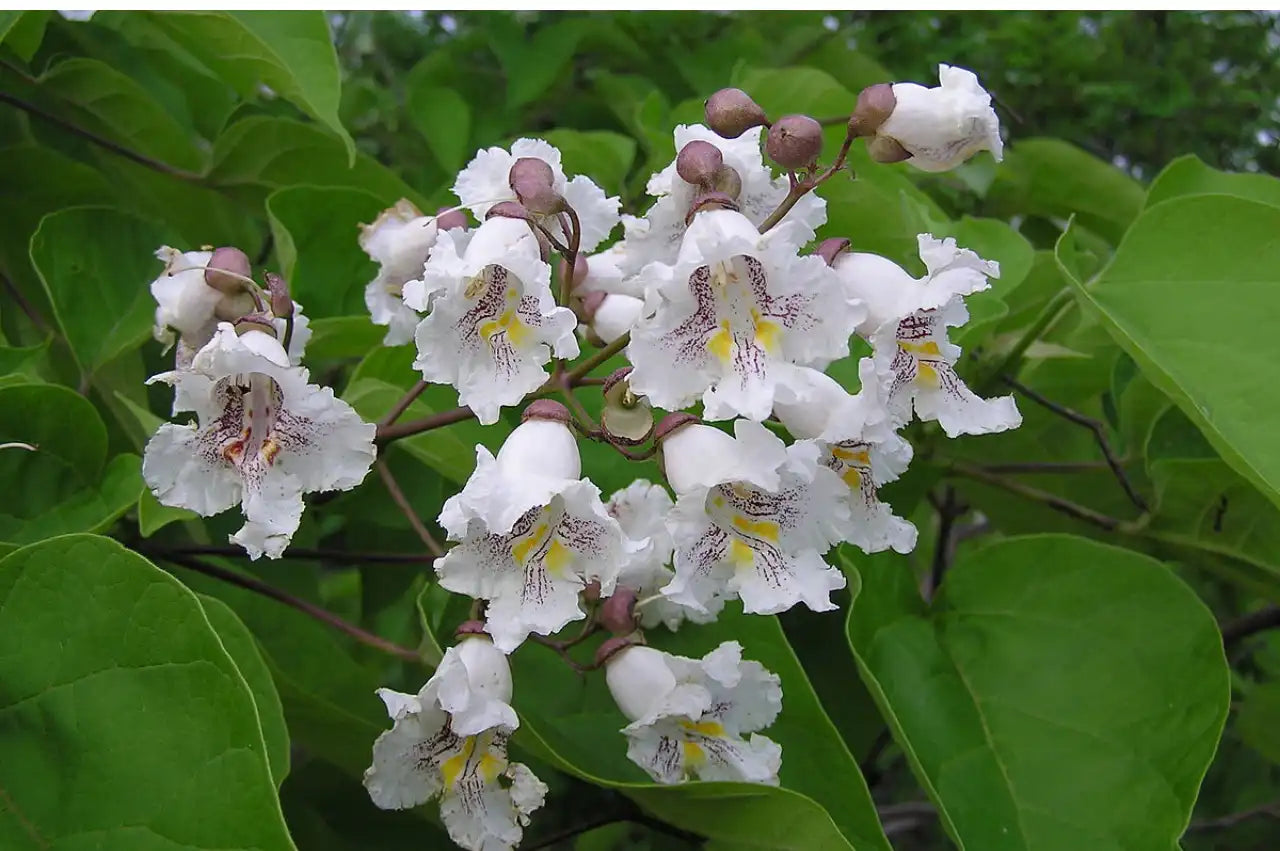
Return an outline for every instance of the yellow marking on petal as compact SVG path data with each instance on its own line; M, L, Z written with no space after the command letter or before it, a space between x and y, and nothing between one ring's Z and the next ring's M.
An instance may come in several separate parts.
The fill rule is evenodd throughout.
M544 561L544 565L551 574L562 577L566 575L573 562L573 555L571 550L562 544L559 540L555 539L550 543Z
M769 541L777 544L780 532L779 524L766 520L754 521L736 514L732 517L732 523L735 528L743 532Z
M512 555L519 564L524 565L527 561L532 551L534 551L545 538L549 531L549 526L545 522L540 524L513 543L511 549Z
M269 465L273 462L275 458L279 453L281 447L278 443L270 439L264 441L260 451L264 461Z
M920 361L917 365L917 375L914 382L917 384L935 388L939 386L940 382L936 368L930 363L926 361Z
M721 326L710 338L706 344L707 350L722 361L727 363L730 359L732 346L732 336L728 320L722 320Z
M940 349L938 345L935 341L927 341L923 343L912 343L899 340L898 343L899 347L908 352L920 356L930 356L937 357L941 355Z
M486 783L494 783L500 775L505 769L504 761L495 756L491 753L486 753L481 757L478 769L480 776L484 779Z
M752 568L754 565L755 554L751 547L735 537L730 543L729 559L734 565L736 569L743 569Z
M849 467L839 476L850 489L856 490L860 489L862 480L862 474L857 468Z
M831 449L833 456L839 459L868 466L870 465L869 452L865 449L853 450L836 446Z
M498 318L482 323L479 330L484 339L492 345L492 338L500 333L504 333L513 345L519 347L528 339L528 328L517 316L514 308L510 308L502 312Z
M712 737L725 737L725 732L724 727L720 722L712 720L708 721L703 721L693 722L685 721L681 722L684 727L692 732L698 733Z
M686 741L681 743L686 767L694 767L699 766L706 761L705 753L702 747L695 743Z
M756 340L767 352L776 353L779 347L779 340L781 329L777 323L763 319L758 310L752 307L751 314L756 331Z
M469 736L464 741L462 751L446 760L440 766L445 788L451 788L461 774L475 750L477 742L477 736Z

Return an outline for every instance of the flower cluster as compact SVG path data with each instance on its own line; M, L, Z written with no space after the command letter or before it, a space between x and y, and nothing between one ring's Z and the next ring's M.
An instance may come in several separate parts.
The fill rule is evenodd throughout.
M846 575L826 555L845 542L868 552L913 550L917 530L881 499L880 488L905 473L913 453L900 431L914 419L936 423L948 437L1003 431L1021 423L1012 398L983 399L963 383L949 329L968 321L964 298L989 288L1000 267L947 239L918 234L922 278L839 237L812 245L827 217L826 202L812 190L843 169L850 146L862 138L873 160L940 172L983 150L1002 155L998 120L972 72L942 65L937 89L906 83L872 85L857 98L839 154L822 168L822 124L805 115L769 119L745 92L726 88L706 101L706 125L675 127L676 158L647 182L648 210L631 216L587 176L567 174L559 150L536 138L479 151L453 183L459 206L426 216L404 200L361 229L359 243L380 269L365 291L372 321L387 327L386 345L413 344L423 381L456 388L460 415L496 425L507 408L522 407L521 420L495 453L477 445L474 472L436 518L450 545L433 564L441 588L473 598L473 621L417 696L380 691L394 725L378 739L365 783L377 806L402 809L439 796L442 819L455 842L468 849L513 848L546 789L526 767L507 761L506 742L518 725L507 658L528 640L547 645L582 671L567 650L602 630L613 634L595 650L622 719L627 757L659 784L698 779L778 784L783 748L762 733L782 711L782 682L730 640L698 660L647 647L646 631L687 629L734 609L749 614L832 610ZM213 287L219 275L207 254L174 255L156 290L159 323L181 333L178 369L155 378L176 385L176 409L196 411L198 424L164 426L147 450L146 477L162 501L208 514L242 501L248 523L234 538L252 554L279 555L299 523L304 491L352 487L373 462L372 430L299 367L300 314L267 311L255 286ZM583 471L579 440L601 441L629 460L658 457L664 482L638 479L607 498ZM618 356L629 363L605 380L598 424L575 395L595 368ZM826 373L860 339L872 352L857 363L856 393ZM583 623L572 640L554 637L574 621ZM576 366L569 363L588 345L598 351Z

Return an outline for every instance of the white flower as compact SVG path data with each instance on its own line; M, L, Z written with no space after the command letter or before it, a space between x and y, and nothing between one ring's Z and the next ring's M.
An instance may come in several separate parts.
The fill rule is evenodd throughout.
M370 259L379 264L379 273L365 288L365 302L375 324L389 326L383 341L384 345L395 346L409 342L421 317L402 300L403 287L407 282L421 278L430 248L435 243L438 232L435 216L424 216L409 200L401 199L396 205L383 211L372 224L361 225L359 243Z
M150 290L157 303L153 332L154 338L167 346L177 343L175 369L188 368L194 355L211 340L220 320L233 320L255 311L256 306L251 295L245 292L229 295L205 284L204 272L214 252L202 251L183 252L168 246L163 246L155 252L156 257L165 263L165 269L150 285ZM308 321L302 312L302 306L294 302L294 331L288 349L290 360L295 365L299 364L311 334ZM283 334L286 324L284 319L274 319L273 323L279 333Z
M458 389L460 403L470 406L482 424L496 423L501 407L515 404L544 383L548 375L543 367L553 356L571 358L579 354L574 332L578 321L570 309L556 306L550 288L550 266L541 259L537 240L524 221L496 216L469 234L451 230L440 234L424 270L423 279L405 284L404 301L411 309L431 311L414 332L419 354L414 364L427 381L452 384Z
M495 460L484 446L477 446L477 467L462 492L447 500L438 521L457 544L435 564L442 588L486 600L487 629L500 649L510 653L532 632L548 635L585 616L579 606L579 593L591 580L598 580L604 597L613 592L620 565L635 545L624 537L616 520L605 511L598 488L580 476L580 459L576 443L566 423L532 417L510 434Z
M892 86L896 104L891 114L877 130L877 135L893 139L912 155L908 162L921 170L933 172L945 171L955 167L982 150L990 150L997 161L1002 159L1003 144L1000 135L999 119L991 106L991 97L980 85L976 76L967 69L939 64L940 87L929 88L913 83L897 83Z
M831 610L830 592L845 586L844 574L824 562L820 554L842 538L849 521L844 485L832 470L819 465L819 447L803 440L789 447L759 423L737 420L734 438L710 426L685 425L663 436L663 466L678 498L667 522L675 544L675 577L661 593L699 612L718 613L727 597L740 597L747 613L776 614L802 602L815 612Z
M627 246L625 242L619 242L604 251L586 258L587 274L584 279L576 284L574 288L575 293L582 294L594 292L625 295L643 299L644 291L638 280L628 275L624 270L629 264L627 257Z
M629 379L634 391L649 397L655 406L676 411L702 399L707 420L729 419L736 415L762 421L771 413L777 384L787 364L824 365L847 354L849 333L861 317L861 308L847 296L838 279L819 256L799 256L795 230L783 224L763 236L741 213L716 210L699 213L688 230L675 265L651 264L640 275L650 281L653 311L635 326L627 353L635 368Z
M901 476L913 456L910 444L895 433L887 411L880 399L874 363L869 357L858 362L862 386L858 394L850 395L831 377L812 369L798 369L788 385L787 401L776 404L775 413L795 438L815 441L821 451L820 463L834 472L845 484L850 521L842 536L869 554L891 548L903 554L914 549L918 533L913 525L894 514L890 506L878 500L877 488Z
M648 602L637 610L642 627L651 628L661 623L674 631L686 619L696 622L707 622L711 618L661 596L654 598L670 581L675 574L671 566L674 544L665 522L674 504L665 489L646 480L637 480L625 488L614 493L608 501L607 510L619 523L624 535L633 541L644 543L623 560L617 583L635 591L638 598Z
M606 294L591 315L589 326L605 344L611 343L634 329L643 312L644 303L641 299L621 294Z
M353 488L363 480L375 458L373 424L363 422L349 405L335 398L330 388L309 384L307 369L291 366L282 345L266 332L251 330L239 336L229 323L220 323L212 340L196 354L189 369L162 373L149 380L174 384L181 409L194 411L199 423L163 425L147 444L143 461L143 477L162 504L190 509L206 517L241 503L247 522L230 540L244 547L251 557L280 557L301 521L303 493Z
M548 788L524 765L507 761L507 743L519 721L508 703L511 693L510 673L505 657L483 637L472 637L449 649L437 671L416 696L379 688L378 692L395 724L374 742L372 766L365 772L364 783L375 805L383 809L406 809L439 796L442 820L453 842L472 851L493 851L513 848L520 842L531 812L542 806ZM475 704L492 710L483 716L469 711Z
M868 338L885 323L898 321L920 310L932 310L944 307L955 297L967 296L990 288L989 278L1000 278L998 262L984 260L971 250L959 248L954 238L936 239L930 233L917 236L919 254L926 267L926 275L918 280L888 258L870 253L843 253L838 255L832 267L850 295L865 306L868 315L856 328L861 335Z
M609 234L618 223L620 201L618 197L607 198L603 190L589 178L581 175L568 180L562 168L560 151L543 140L522 138L513 143L510 152L497 147L481 150L459 174L453 188L454 195L481 220L493 205L502 201L517 201L516 196L509 183L509 172L519 158L538 158L550 166L554 176L553 187L577 213L582 228L579 249L585 252L593 251ZM549 230L564 242L567 237L559 221L549 217L545 223Z
M695 778L706 781L741 781L777 785L782 751L776 742L755 732L770 725L780 712L782 695L779 678L754 661L742 661L742 646L730 640L698 661L642 646L625 647L606 660L606 680L617 705L631 723L622 730L628 739L628 757L659 783L673 784Z
M675 263L686 229L686 217L698 189L678 177L674 159L665 169L651 176L647 186L648 194L657 198L643 218L623 216L626 235L622 269L629 275L635 274L650 262ZM759 226L782 202L790 192L787 178L775 176L762 160L760 137L763 127L752 128L735 139L724 139L703 125L678 125L674 131L675 145L677 153L692 141L704 141L715 145L722 153L724 164L738 171L742 186L737 202L741 212L753 226ZM782 219L796 229L799 244L806 243L814 237L816 231L826 220L826 201L815 193L807 193Z

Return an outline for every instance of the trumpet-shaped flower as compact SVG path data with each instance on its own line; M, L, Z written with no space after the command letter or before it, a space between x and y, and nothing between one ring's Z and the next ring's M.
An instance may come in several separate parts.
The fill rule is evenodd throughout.
M396 205L383 211L372 224L362 225L358 244L379 267L378 275L365 287L364 298L374 324L388 326L383 345L394 346L410 342L421 318L416 311L406 305L403 299L404 284L422 277L429 252L439 233L435 216L424 216L410 201L402 199Z
M675 575L671 566L674 544L666 524L673 502L665 489L646 480L637 480L627 487L614 493L608 501L607 510L619 523L624 535L633 541L644 543L623 561L617 582L619 586L631 588L647 604L637 610L642 627L651 628L661 623L674 631L685 619L705 623L710 617L658 595Z
M651 314L636 323L627 353L634 366L630 386L663 409L678 410L702 399L707 420L729 419L737 415L761 421L770 415L778 382L790 364L823 365L848 353L848 336L863 314L820 256L799 256L795 230L783 224L763 235L740 213L724 210L700 212L690 225L675 265L651 264L640 274L649 285Z
M525 221L495 216L469 235L455 230L441 233L424 270L423 279L405 284L404 301L412 309L432 311L419 323L415 335L419 355L414 365L427 381L450 384L458 389L460 403L470 406L482 424L496 423L501 407L515 404L545 381L547 374L543 366L554 356L574 357L579 353L574 331L578 322L570 309L556 306L550 288L550 266L542 260L537 241Z
M571 622L585 617L579 606L579 594L590 581L599 581L603 595L611 594L622 562L637 545L625 538L616 520L607 512L594 485L580 477L580 456L566 421L531 418L511 433L495 459L484 446L477 446L477 468L462 491L446 502L439 520L451 539L460 542L435 564L442 588L488 601L486 627L499 648L510 653L531 633L552 634Z
M686 217L699 189L679 178L674 159L665 169L652 175L647 186L647 193L657 199L642 218L624 216L625 236L622 268L630 276L651 262L674 264L687 228ZM783 201L790 191L786 177L776 177L763 162L760 145L761 127L753 128L734 139L724 139L703 125L678 125L674 132L677 153L692 141L704 141L716 146L722 153L724 165L736 170L742 186L736 200L740 211L753 226L759 226ZM807 193L782 219L795 229L799 244L807 243L826 220L826 201L815 193Z
M606 659L606 681L617 705L630 722L623 730L628 739L628 757L658 782L672 784L696 778L707 781L741 781L777 785L782 749L776 742L755 732L769 726L780 712L782 694L779 678L754 661L743 661L741 644L727 641L700 660L671 655L645 646L627 646Z
M990 150L997 161L1002 159L1003 144L1000 135L999 119L991 106L991 97L980 85L976 76L967 69L939 64L939 87L930 88L914 83L895 83L892 88L896 103L890 115L877 130L877 135L894 140L912 156L907 161L920 170L934 172L945 171L955 167L982 150Z
M375 805L386 810L414 807L439 796L442 820L453 842L471 851L494 851L514 848L521 840L531 812L542 806L547 788L526 766L508 761L507 744L519 721L510 705L511 679L507 658L482 636L464 638L460 645L449 649L434 675L415 696L380 688L378 692L394 724L374 742L372 766L364 774L364 783Z
M522 138L513 143L510 151L496 147L481 150L459 174L452 189L463 205L471 209L481 220L494 204L504 201L516 201L517 197L509 182L509 173L519 158L540 159L551 168L553 175L552 188L564 198L577 214L581 226L580 251L592 252L610 233L619 222L619 197L606 197L603 190L589 178L581 175L568 179L563 171L560 151L543 140ZM559 218L548 216L543 224L566 245L568 237Z
M726 598L739 596L747 613L776 614L802 602L815 612L834 609L829 593L846 585L843 574L825 563L820 554L842 538L849 521L844 485L833 471L819 464L819 447L803 440L788 447L760 423L738 420L734 437L709 426L685 425L663 437L664 469L678 497L668 523L675 545L675 577L661 592L672 600L700 612L718 613Z
M161 504L186 508L208 517L240 503L247 522L230 540L244 547L251 557L280 557L300 523L303 508L302 495L307 492L352 489L364 479L375 457L373 424L366 423L328 388L309 384L306 368L292 366L277 338L255 329L238 336L231 324L221 322L211 341L194 356L190 368L163 373L150 379L174 385L179 404L196 414L197 423L163 425L148 443L143 460L143 476Z

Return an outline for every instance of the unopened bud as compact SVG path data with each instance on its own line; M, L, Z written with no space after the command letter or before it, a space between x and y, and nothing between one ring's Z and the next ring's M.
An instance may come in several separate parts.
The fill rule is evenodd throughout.
M588 260L580 251L575 258L571 279L569 268L567 263L563 258L559 264L559 273L562 280L568 279L570 284L571 289L576 288L584 282L589 273Z
M770 127L767 137L765 147L766 152L773 161L784 168L795 170L813 165L821 151L822 145L822 128L818 121L807 115L789 115L781 118Z
M737 138L750 128L769 124L764 110L744 91L736 88L725 88L716 92L704 102L706 123L714 132L724 138Z
M694 140L685 145L678 154L676 161L677 174L687 183L703 186L708 185L713 181L717 172L723 165L723 154L715 144L701 140Z
M243 291L250 283L247 279L251 278L251 268L249 259L243 251L236 247L224 246L213 251L204 273L204 280L207 285L225 294L234 294Z
M486 215L486 220L496 216L512 218L528 221L529 217L529 211L521 204L514 201L502 201L490 207Z
M444 231L459 228L466 228L468 222L465 212L456 208L441 208L436 215L435 222L439 231Z
M817 248L815 253L823 258L828 266L832 266L839 255L850 250L851 243L848 238L834 237L824 240Z
M707 191L699 194L692 200L685 219L686 224L690 224L696 214L705 210L722 209L736 211L740 210L737 203L732 197L722 192L712 191Z
M582 323L590 324L599 308L608 294L593 291L582 295L575 303L575 312Z
M251 313L235 319L233 323L237 335L242 335L250 331L258 331L266 333L274 337L276 336L276 330L271 317L261 313Z
M519 194L518 185L523 184L531 188L540 184L550 188L554 185L555 177L552 167L542 159L531 157L523 157L516 160L509 172L508 178L510 187Z
M290 318L294 312L294 306L289 294L288 286L282 277L273 273L266 273L266 280L270 297L271 310L276 318L285 319Z
M525 408L521 416L522 423L534 419L548 420L567 424L571 422L571 416L569 411L562 403L549 399L540 399L532 402Z
M667 415L659 422L654 432L654 438L656 442L661 442L686 425L699 423L698 417L685 412L675 412Z
M596 602L600 599L601 589L601 585L598 579L594 579L586 583L581 593L583 600L588 603L592 603Z
M894 163L910 159L912 155L895 139L885 136L877 135L868 140L867 149L869 156L873 161L881 163Z
M458 638L473 635L487 635L484 622L479 620L468 620L461 623L455 630L455 637Z
M621 635L612 637L604 641L596 650L594 661L596 667L598 668L606 665L608 661L622 651L630 647L643 645L643 641L639 635Z
M567 201L548 184L521 182L514 189L519 200L530 213L541 215L553 215L563 212L567 206Z
M612 596L605 600L598 611L598 622L615 635L626 635L635 631L638 622L635 613L635 607L637 600L637 594L633 589L619 585Z
M851 136L871 136L889 117L895 109L897 101L893 91L893 85L889 83L879 83L865 88L859 93L854 110L849 120L848 128Z
M735 200L739 199L742 188L742 181L739 172L731 166L724 164L717 170L710 183L711 188L718 192L722 193Z

